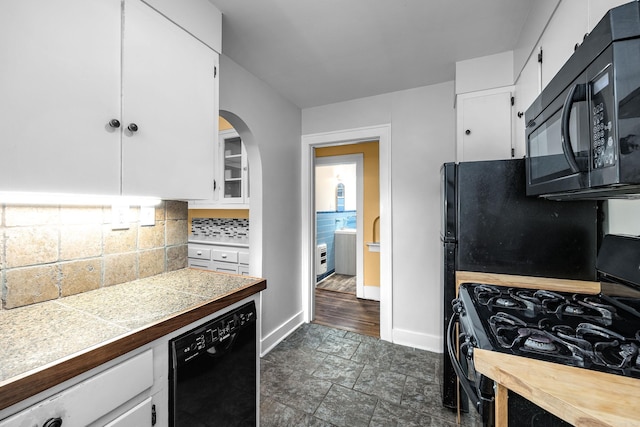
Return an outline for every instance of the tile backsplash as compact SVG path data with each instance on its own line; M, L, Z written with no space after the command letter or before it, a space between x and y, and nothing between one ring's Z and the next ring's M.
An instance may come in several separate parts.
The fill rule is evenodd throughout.
M62 297L187 267L188 209L186 202L164 201L155 208L155 225L141 226L139 220L139 208L131 207L129 229L112 230L112 216L111 207L9 206L0 205L0 281L2 292L2 309L9 309Z
M249 234L249 220L240 218L192 218L191 232L192 238L221 239L230 240L228 239L248 240Z

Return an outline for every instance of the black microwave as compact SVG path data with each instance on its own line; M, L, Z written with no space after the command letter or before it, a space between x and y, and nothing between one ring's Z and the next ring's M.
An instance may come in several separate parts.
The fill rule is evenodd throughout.
M578 199L640 198L640 3L635 1L610 10L586 38L525 113L526 127L526 151L527 195L559 200Z

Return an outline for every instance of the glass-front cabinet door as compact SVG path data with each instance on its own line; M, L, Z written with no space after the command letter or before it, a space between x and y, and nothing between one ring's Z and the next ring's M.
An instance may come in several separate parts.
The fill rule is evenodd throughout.
M241 139L235 130L229 130L220 132L220 161L222 176L218 179L221 184L219 196L220 203L248 203L249 192L248 191L248 165L246 153Z

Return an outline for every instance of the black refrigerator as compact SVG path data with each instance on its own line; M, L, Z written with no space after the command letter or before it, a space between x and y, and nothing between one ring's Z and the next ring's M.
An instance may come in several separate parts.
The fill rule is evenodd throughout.
M441 192L442 214L441 233L443 272L442 282L444 299L444 330L442 398L444 406L455 409L457 405L456 388L456 377L446 350L447 326L452 314L451 302L456 296L455 271L467 271L597 281L595 267L597 252L602 235L601 203L594 201L554 201L526 196L525 159L504 160L454 163L446 163L441 168ZM466 398L461 398L461 409L466 410Z

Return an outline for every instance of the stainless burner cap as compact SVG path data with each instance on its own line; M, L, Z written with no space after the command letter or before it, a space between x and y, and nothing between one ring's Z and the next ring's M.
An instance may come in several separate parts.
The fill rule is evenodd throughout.
M556 345L552 342L549 338L542 335L533 334L527 337L524 343L524 347L528 349L541 351L548 352L555 352L557 349Z
M512 307L516 305L515 301L511 300L513 299L505 298L498 298L495 300L495 304L499 306L508 307Z
M582 307L569 305L565 307L564 312L568 314L579 315L585 314L584 313L584 311Z

